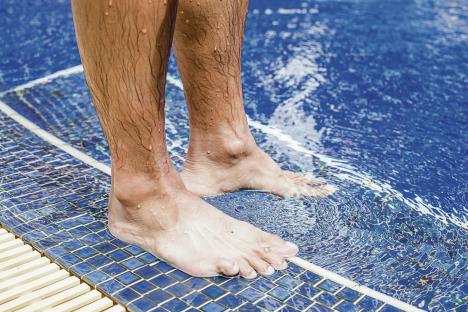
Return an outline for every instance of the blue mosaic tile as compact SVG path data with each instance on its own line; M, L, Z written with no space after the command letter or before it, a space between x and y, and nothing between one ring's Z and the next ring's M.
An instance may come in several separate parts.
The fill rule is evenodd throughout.
M141 294L144 294L154 289L154 285L144 280L140 280L140 281L132 285L131 288L137 292ZM139 278L138 279L139 281Z
M154 308L154 303L153 303L149 300L145 298L140 298L128 305L128 308L132 311L138 312L141 311L141 312L148 311L153 308Z
M206 294L208 296L213 299L215 299L219 297L225 293L225 291L220 287L216 285L212 285L202 290L202 293Z
M94 249L90 247L86 247L86 246L84 247L74 251L74 253L83 259L85 259L97 254L97 251Z
M242 300L239 296L236 296L229 293L217 300L217 302L228 308L233 309L242 305L245 301L246 300Z
M244 279L238 278L233 278L223 284L223 288L227 289L228 290L233 293L237 293L239 292L247 286L247 284Z
M202 311L209 312L221 312L226 310L226 308L220 305L215 302L211 302L203 307L202 306Z
M116 279L123 283L125 285L129 285L136 281L140 279L138 275L132 273L127 271L127 272L117 276Z
M340 312L357 312L359 311L358 307L348 302L344 301L340 303L335 307L335 311L336 310Z
M257 279L252 283L249 285L263 292L266 292L272 289L276 286L275 284L265 279L262 279L261 277Z
M168 275L178 280L179 281L183 281L188 280L191 276L186 273L183 272L177 269L169 273L168 274Z
M128 245L130 246L126 246L125 249L126 250L131 254L134 255L138 255L144 252L146 252L141 248L140 247L133 245Z
M376 299L371 298L367 296L363 297L357 304L360 308L364 309L367 311L376 311L383 303Z
M109 276L99 271L95 271L85 275L82 278L87 281L87 282L95 285L101 282L105 281L109 279Z
M110 264L112 261L111 259L101 254L97 254L96 256L89 258L86 261L91 264L95 266L95 267L99 267Z
M113 294L118 291L124 288L125 286L121 283L116 280L112 279L109 279L97 285L97 288L101 290L105 293L109 294Z
M260 308L249 302L248 302L239 307L237 310L241 312L255 312L259 311L260 312L261 310Z
M188 308L187 304L180 300L180 299L175 298L163 304L162 306L170 311L174 311L175 312L181 311L187 308Z
M269 292L269 294L277 299L282 300L282 301L290 297L291 296L291 292L287 289L281 286L277 286Z
M85 262L82 262L71 267L70 270L76 274L80 276L84 275L96 269L95 268L95 267Z
M154 267L162 272L166 273L167 272L172 271L174 268L166 263L164 262L158 262L154 264Z
M145 279L150 279L160 274L161 272L155 269L150 266L145 266L135 271L135 273Z
M109 275L116 275L126 271L124 267L116 263L112 263L102 268L101 269L101 270Z
M299 276L300 279L306 282L311 284L315 284L321 280L322 278L318 275L309 271L307 271L305 272Z
M109 257L115 261L120 261L129 257L129 254L119 249L116 250L108 254L108 258Z
M58 261L65 265L65 266L70 267L75 264L79 263L81 260L77 257L71 254L68 254L64 256L59 258Z
M320 304L314 304L314 305L310 307L307 311L314 312L331 312L334 310L332 309L327 307Z
M120 262L120 263L127 268L131 270L133 270L140 267L144 265L144 263L140 261L135 258L130 258Z
M297 288L296 291L300 293L302 295L308 298L311 298L321 291L321 290L308 284L304 284Z
M293 289L294 288L301 284L301 282L287 275L285 275L275 282L287 288Z
M263 293L253 288L249 287L240 292L239 295L251 302L254 302L263 297Z
M114 297L120 301L120 302L125 303L129 302L137 298L138 298L139 294L134 291L128 288L125 288L115 294Z
M273 311L284 305L279 301L270 297L265 297L267 298L262 299L255 303L256 305L257 306L264 309L268 311Z
M299 310L303 310L310 306L313 302L307 298L296 294L286 301L287 304L294 308Z
M111 251L116 249L118 247L107 242L103 242L93 247L97 250L102 253L107 253Z
M336 292L336 291L342 287L340 284L334 282L329 280L326 280L317 285L319 286L318 287L332 293Z
M159 260L139 247L129 245L113 237L106 228L107 195L110 187L110 177L88 167L63 152L52 147L44 151L46 144L33 136L10 142L14 148L19 142L38 142L38 173L33 181L25 175L20 184L17 179L11 179L14 186L6 187L17 193L17 197L2 196L2 181L0 178L0 222L14 228L35 245L39 245L59 263L74 272L78 273L83 279L134 311L175 311L184 310L190 307L208 311L231 309L237 311L254 311L279 309L283 311L301 311L308 308L318 307L315 297L321 289L313 286L322 278L291 263L285 271L277 271L271 276L248 280L241 278L218 277L209 279L192 277ZM28 180L34 192L23 196L16 190ZM23 173L32 171L27 161L20 161L14 170ZM324 293L316 298L326 302L332 295ZM16 174L9 168L0 167L0 177L5 172ZM351 298L352 294L343 291L339 293L341 298ZM321 283L321 286L333 291L333 283ZM0 129L5 126L0 113ZM2 152L3 136L0 140L0 156ZM28 135L23 130L21 135Z
M162 303L169 300L169 299L173 297L172 295L163 290L159 289L155 289L155 290L145 295L145 297L154 302L158 304Z
M338 292L337 296L342 298L348 301L353 302L357 300L361 295L360 293L352 289L348 288L345 288Z
M339 300L337 297L331 294L325 292L320 294L316 297L315 296L315 300L327 306L332 306L338 302Z
M201 293L197 292L193 292L182 299L188 304L195 307L199 307L212 299Z
M209 285L209 282L205 279L197 277L192 277L186 281L184 281L184 284L187 285L192 288L198 290L203 288L207 285Z
M180 283L178 283L168 287L166 290L171 293L178 297L180 297L184 296L192 291L192 289L185 285Z
M178 281L173 278L166 275L162 274L161 275L154 277L156 278L151 279L151 283L152 282L156 285L162 288L164 288L177 282Z
M140 255L139 254L138 259L139 259L146 263L153 263L157 261L157 258L154 256L148 253L144 253Z
M281 312L300 312L300 311L296 309L291 307L292 306L285 306L283 307L277 311Z
M404 311L393 306L387 305L384 306L384 307L379 310L379 311L386 312L402 312Z

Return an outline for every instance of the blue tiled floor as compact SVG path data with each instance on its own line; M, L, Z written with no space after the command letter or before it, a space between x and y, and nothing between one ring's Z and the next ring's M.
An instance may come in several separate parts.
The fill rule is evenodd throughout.
M43 141L0 113L0 163L0 222L5 226L63 266L134 311L181 311L185 310L218 311L235 310L326 311L332 306L341 311L351 311L360 309L371 310L379 305L372 300L292 264L285 270L268 277L259 277L253 280L238 278L199 278L191 277L152 256L138 247L128 245L112 237L106 229L106 199L110 184L110 177L84 164L62 151Z

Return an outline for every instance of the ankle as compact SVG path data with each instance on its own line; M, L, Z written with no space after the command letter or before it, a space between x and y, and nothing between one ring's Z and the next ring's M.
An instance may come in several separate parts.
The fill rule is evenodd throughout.
M156 200L159 199L163 199L169 195L184 189L184 186L177 172L173 168L166 172L131 172L119 170L113 170L112 183L112 198L116 201L123 207L129 210L139 210L141 204L151 198Z
M205 133L202 135L191 135L188 153L188 160L193 159L201 159L211 160L220 163L232 164L251 155L257 148L255 141L248 128L244 129L235 130L231 129L222 129L209 133Z

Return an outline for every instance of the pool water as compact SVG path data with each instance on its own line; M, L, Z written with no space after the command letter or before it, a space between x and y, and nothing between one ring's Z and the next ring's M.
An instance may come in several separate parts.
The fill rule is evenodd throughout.
M344 276L424 309L443 310L466 306L468 289L467 272L468 105L468 4L464 1L269 1L251 0L243 53L243 77L246 110L257 142L287 169L317 173L339 187L339 192L325 199L284 200L262 192L240 192L209 198L209 202L230 214L288 238L301 246L301 257ZM4 0L0 10L0 92L54 72L78 65L79 60L68 1L20 1ZM7 91L0 99L43 128L102 162L110 164L107 147L96 118L82 74L76 73L20 93ZM168 142L174 162L181 168L187 142L188 130L185 103L174 60L171 60L167 98Z

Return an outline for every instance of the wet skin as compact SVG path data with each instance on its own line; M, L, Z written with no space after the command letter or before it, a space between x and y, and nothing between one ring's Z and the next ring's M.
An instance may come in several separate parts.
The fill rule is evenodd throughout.
M237 275L252 279L258 273L267 275L286 267L286 259L298 253L297 246L251 225L232 218L200 199L197 195L209 195L246 188L264 190L283 196L325 196L334 191L321 180L295 173L282 171L272 159L257 147L248 127L243 105L240 72L242 39L247 6L247 1L118 1L76 0L72 2L76 32L86 79L103 129L110 146L112 161L112 186L109 203L109 228L113 235L126 242L138 245L178 268L194 276ZM166 76L170 49L173 38L176 57L183 82L190 115L190 141L187 159L181 177L175 170L167 154L164 126L164 103Z

